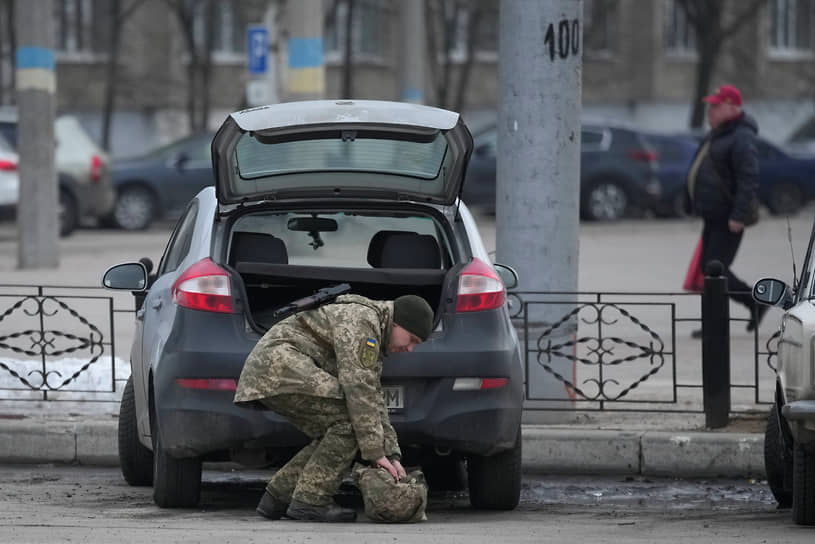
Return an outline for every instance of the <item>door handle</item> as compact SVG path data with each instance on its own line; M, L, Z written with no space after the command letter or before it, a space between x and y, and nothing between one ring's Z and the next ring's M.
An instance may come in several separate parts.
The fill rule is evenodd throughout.
M160 299L156 299L151 302L151 308L156 309L160 309L162 305L162 300Z

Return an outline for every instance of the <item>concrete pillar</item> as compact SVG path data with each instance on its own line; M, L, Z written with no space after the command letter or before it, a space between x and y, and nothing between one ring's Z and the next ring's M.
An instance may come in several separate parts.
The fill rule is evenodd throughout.
M427 60L425 5L424 0L400 0L400 37L401 45L400 49L401 59L400 67L401 71L401 101L423 104L425 101L424 93L425 83L425 64Z
M57 175L55 165L55 147L54 130L56 78L53 45L53 9L51 0L16 0L15 7L17 36L16 69L17 102L19 111L18 140L20 190L17 211L18 239L18 268L53 268L59 265L59 227Z
M289 0L286 7L289 35L287 41L287 100L292 101L325 98L325 71L323 59L323 24L324 10L322 0Z
M519 274L519 291L578 291L578 250L580 163L580 129L582 70L582 0L501 0L500 5L498 147L497 170L497 261L515 267ZM574 308L574 296L558 295L558 305L530 305L528 344L534 349L540 339L543 347L571 342L577 330L577 321L573 318L551 329ZM530 354L528 397L533 398L569 398L569 392L558 375L570 381L574 379L575 365L568 357ZM572 353L573 347L567 346L558 351Z

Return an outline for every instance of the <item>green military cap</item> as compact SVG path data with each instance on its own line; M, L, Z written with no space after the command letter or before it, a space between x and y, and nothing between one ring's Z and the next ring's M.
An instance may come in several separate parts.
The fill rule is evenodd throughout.
M403 295L394 300L394 309L393 322L415 335L424 341L429 337L433 327L434 313L429 304L421 297L414 295Z

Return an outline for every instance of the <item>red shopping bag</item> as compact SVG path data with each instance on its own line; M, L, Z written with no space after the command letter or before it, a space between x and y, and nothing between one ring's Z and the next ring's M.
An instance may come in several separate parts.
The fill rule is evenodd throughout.
M701 269L700 261L701 257L702 239L700 237L691 258L686 274L683 285L684 290L692 292L700 292L703 290L704 282L704 276Z

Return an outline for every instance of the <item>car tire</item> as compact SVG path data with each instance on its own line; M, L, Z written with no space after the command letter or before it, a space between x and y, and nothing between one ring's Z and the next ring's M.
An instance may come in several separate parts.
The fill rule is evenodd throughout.
M128 380L123 391L120 407L118 425L118 452L121 471L126 482L132 486L150 486L153 482L153 453L139 441L135 402L135 395L132 375Z
M522 455L522 445L521 430L519 426L515 444L511 449L491 456L472 456L468 459L467 466L470 504L473 508L492 510L512 510L517 507L520 497L522 469L521 465Z
M155 426L152 430L154 448L153 453L154 460L153 467L153 496L155 504L162 508L176 508L193 507L197 505L200 499L202 464L201 458L175 458L169 455L162 447L159 431Z
M121 229L134 231L147 229L154 218L156 208L155 197L150 190L142 186L130 186L122 189L118 192L111 218L114 225Z
M77 202L73 195L65 189L60 189L58 197L58 212L59 230L60 236L65 237L70 235L78 227L79 221L79 214Z
M799 211L803 204L803 194L801 189L796 183L779 183L771 189L767 205L773 215L794 215Z
M598 180L588 185L583 197L582 208L584 217L589 220L596 221L616 221L626 216L630 210L630 198L622 184L614 180Z
M794 447L793 480L793 492L792 511L794 523L801 525L815 525L815 455L812 451L808 451L797 441Z
M792 492L785 483L788 479L791 480L793 465L791 457L785 450L779 419L777 404L774 403L767 418L764 441L764 462L767 481L773 495L781 508L789 508L792 503Z

